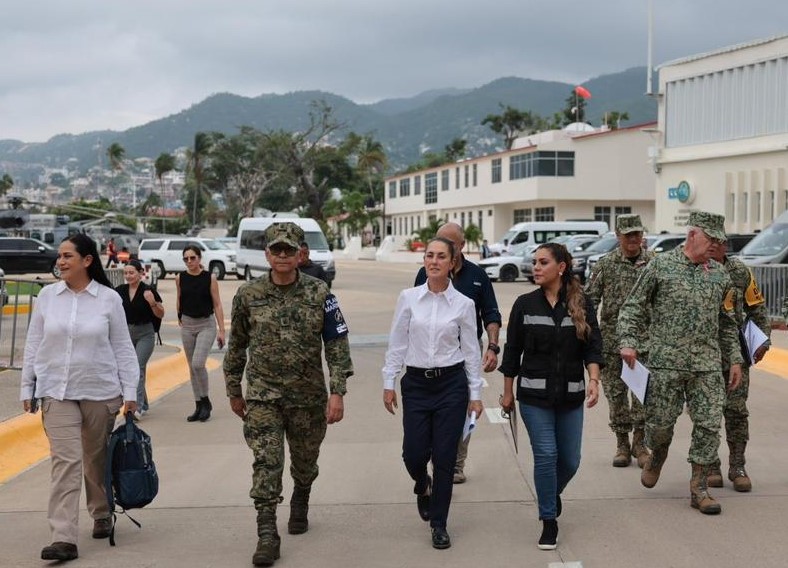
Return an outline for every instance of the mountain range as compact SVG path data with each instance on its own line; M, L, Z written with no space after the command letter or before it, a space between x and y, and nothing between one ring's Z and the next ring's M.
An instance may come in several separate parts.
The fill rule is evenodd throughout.
M79 134L60 134L43 143L27 143L16 140L0 140L0 162L6 166L39 164L51 167L62 167L69 159L77 159L80 171L98 164L100 152L116 141L125 148L127 157L156 157L161 153L192 145L195 133L201 131L217 131L232 135L241 126L251 126L261 130L278 129L297 131L308 126L310 105L314 100L324 100L333 110L337 119L347 124L347 128L360 134L371 134L384 144L392 169L416 162L424 151L440 152L454 137L467 139L467 156L479 155L501 149L503 140L480 122L489 114L499 114L504 104L548 118L563 109L575 86L567 83L509 77L504 77L474 89L444 89L427 91L410 98L387 99L371 104L358 104L346 98L324 91L302 91L283 94L264 94L257 97L245 97L228 93L215 94L178 113L123 131L96 131ZM628 125L656 120L657 102L645 95L646 67L636 67L617 73L595 77L582 85L593 94L586 104L586 119L597 126L607 111L628 112Z

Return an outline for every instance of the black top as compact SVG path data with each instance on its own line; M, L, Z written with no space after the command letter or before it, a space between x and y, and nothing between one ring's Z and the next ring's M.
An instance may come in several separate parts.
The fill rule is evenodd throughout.
M508 323L507 336L502 363L499 369L506 377L514 377L517 385L517 399L524 403L547 408L573 408L581 405L585 397L585 366L590 363L598 363L600 367L604 366L602 351L602 339L592 300L586 296L586 320L591 328L590 336L585 340L578 339L575 326L567 310L565 292L563 288L555 307L551 306L541 288L530 293L522 295L514 302Z
M211 294L211 275L208 271L203 271L199 274L194 276L185 271L180 273L179 277L180 287L180 312L177 316L186 315L193 318L204 318L213 314L213 300Z
M501 324L502 320L491 281L483 269L463 256L462 265L460 271L453 275L452 282L453 286L461 293L474 301L477 321L477 337L480 338L486 326L492 323ZM420 286L427 281L425 268L421 267L416 277L414 286Z
M161 298L157 291L144 282L140 282L133 299L129 298L129 284L123 284L116 287L116 290L122 298L123 306L128 325L137 325L153 323L155 316L150 305L143 295L145 290L152 290L156 302L162 302Z
M319 265L315 263L310 260L307 264L298 267L298 270L305 274L324 281L327 284L329 284L328 276L324 269Z

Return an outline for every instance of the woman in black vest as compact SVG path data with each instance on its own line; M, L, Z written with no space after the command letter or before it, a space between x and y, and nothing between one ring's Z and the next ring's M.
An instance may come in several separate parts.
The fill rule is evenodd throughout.
M582 433L584 399L589 409L598 401L600 368L603 364L601 335L592 301L584 295L578 279L572 275L572 258L563 244L547 243L538 247L534 253L533 266L534 281L540 288L518 298L512 308L501 369L505 379L501 405L504 411L514 412L513 383L517 376L516 393L521 415L528 431L534 457L534 479L543 531L538 544L539 549L556 549L558 529L556 518L561 514L561 494L579 467ZM585 369L589 378L586 385Z
M178 321L181 328L182 341L190 372L190 377L196 404L195 411L186 418L190 422L199 421L204 422L209 419L212 407L209 397L208 371L205 364L215 339L220 349L224 346L225 339L224 316L216 277L202 268L201 261L201 249L195 245L187 245L183 251L183 259L187 269L176 276L177 306Z
M143 281L145 270L139 260L130 260L123 268L126 284L119 285L116 290L121 296L131 339L136 351L140 369L140 377L137 392L137 410L133 415L138 419L149 410L148 398L146 391L146 366L153 352L155 341L154 321L163 319L164 309L161 298L157 291L152 288Z

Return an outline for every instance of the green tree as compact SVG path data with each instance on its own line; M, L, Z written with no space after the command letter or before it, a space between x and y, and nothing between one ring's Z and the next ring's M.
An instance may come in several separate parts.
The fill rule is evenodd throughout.
M482 125L488 125L491 130L497 134L503 135L505 147L508 151L511 149L515 140L520 136L535 133L543 123L543 119L529 111L522 111L507 105L500 105L503 112L499 115L488 114L481 122Z
M438 229L446 222L441 218L431 217L427 225L411 233L421 242L426 244L430 240L436 236Z
M577 94L573 88L570 94L565 100L565 106L562 111L563 119L563 127L575 122L584 122L586 113L586 100Z
M468 244L472 244L478 249L483 238L483 234L479 227L472 223L469 223L464 230L464 239Z
M387 157L383 146L381 142L373 139L372 135L367 135L362 138L361 144L357 152L357 168L366 180L369 193L375 201L380 201L383 197L383 178L387 165Z
M340 217L337 224L347 228L349 235L353 236L357 236L366 226L370 224L382 214L378 209L367 208L367 202L368 196L361 192L357 191L353 191L343 195L342 199L330 201L325 207L326 216L331 217Z
M605 121L608 126L613 130L619 129L621 121L628 121L630 118L627 112L611 111L606 113L605 114Z
M5 195L14 185L14 181L12 177L6 172L0 179L0 196Z
M455 138L446 146L444 151L447 162L454 162L465 157L467 148L467 140L459 138Z
M159 155L155 161L154 165L156 178L159 180L162 195L164 190L163 185L163 175L174 170L176 166L176 162L175 158L172 154L164 152Z
M117 188L118 180L118 174L123 171L123 162L126 152L122 145L114 141L107 149L106 153L109 161L110 168L113 172L112 180L112 184L115 189Z
M197 132L194 139L194 143L192 148L187 149L187 174L191 176L193 183L189 197L192 204L192 225L196 227L198 218L197 214L198 208L198 199L204 202L202 194L204 175L205 163L213 143L213 138L211 134L206 132Z

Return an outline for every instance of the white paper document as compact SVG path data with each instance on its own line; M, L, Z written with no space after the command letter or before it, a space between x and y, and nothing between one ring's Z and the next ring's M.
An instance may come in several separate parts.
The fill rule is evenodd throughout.
M467 440L476 427L476 423L477 417L476 412L472 412L470 415L466 416L465 425L464 423L462 438L463 441Z
M761 330L758 326L754 324L752 320L748 320L744 327L743 331L752 364L755 364L755 352L769 339Z
M622 373L621 378L641 403L644 404L650 371L636 359L634 368L630 368L625 362L622 366Z

